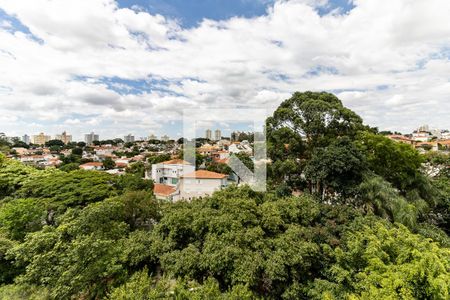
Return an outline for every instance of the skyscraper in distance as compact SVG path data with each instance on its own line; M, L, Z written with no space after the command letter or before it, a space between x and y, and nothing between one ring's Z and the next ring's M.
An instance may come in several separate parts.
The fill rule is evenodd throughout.
M212 131L209 129L208 128L205 132L205 138L211 140L212 138Z
M215 140L217 141L221 140L222 136L221 134L221 130L220 129L216 129L215 132Z
M94 133L95 132L92 132L88 134L85 134L85 142L87 145L91 145L94 141L99 141L99 135Z

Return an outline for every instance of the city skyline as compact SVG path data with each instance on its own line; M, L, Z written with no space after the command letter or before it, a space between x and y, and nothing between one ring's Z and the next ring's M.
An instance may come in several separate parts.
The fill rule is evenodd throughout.
M338 96L345 105L360 115L368 125L384 130L412 131L418 124L427 123L436 128L450 128L449 78L450 70L450 24L447 13L450 8L450 1L434 0L422 2L376 0L354 1L267 0L261 1L231 0L224 3L217 0L196 2L151 0L17 1L0 0L0 65L0 129L12 135L34 134L42 131L57 132L69 131L77 138L93 130L105 137L122 136L132 132L137 136L147 136L149 131L160 135L179 136L183 108L195 109L202 107L229 108L265 108L270 112L295 91L328 91Z

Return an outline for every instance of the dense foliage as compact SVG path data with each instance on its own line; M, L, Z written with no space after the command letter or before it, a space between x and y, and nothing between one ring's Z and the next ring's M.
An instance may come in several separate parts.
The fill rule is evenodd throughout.
M153 183L141 178L146 166L143 162L131 165L121 177L102 172L78 170L78 163L68 160L64 168L40 170L0 156L0 299L448 299L450 295L450 241L448 234L450 193L449 158L446 154L422 156L409 146L393 142L363 125L361 118L347 108L332 94L307 92L295 94L283 104L268 121L269 187L266 193L255 192L246 186L232 186L205 198L172 203L156 200L152 193ZM203 164L211 170L227 170L225 166L206 160ZM170 159L168 155L148 157L147 163L151 164ZM253 168L253 161L248 156L242 157L249 168Z

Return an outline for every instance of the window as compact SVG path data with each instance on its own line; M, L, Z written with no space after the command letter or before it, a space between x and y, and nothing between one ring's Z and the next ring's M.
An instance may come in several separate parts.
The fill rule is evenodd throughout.
M171 181L172 184L177 184L178 183L178 179L176 178L172 178Z

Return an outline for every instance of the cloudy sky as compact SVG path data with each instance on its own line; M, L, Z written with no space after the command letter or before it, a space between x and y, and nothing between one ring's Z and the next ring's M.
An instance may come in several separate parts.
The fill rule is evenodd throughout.
M349 107L362 116L367 124L381 128L406 132L426 123L433 127L450 129L450 0L278 0L31 0L0 0L0 131L10 135L35 134L42 131L53 135L66 129L78 139L85 133L95 130L104 138L124 135L129 132L139 136L168 134L173 137L179 136L183 109L208 108L265 108L270 111L295 91L322 90L333 92Z

